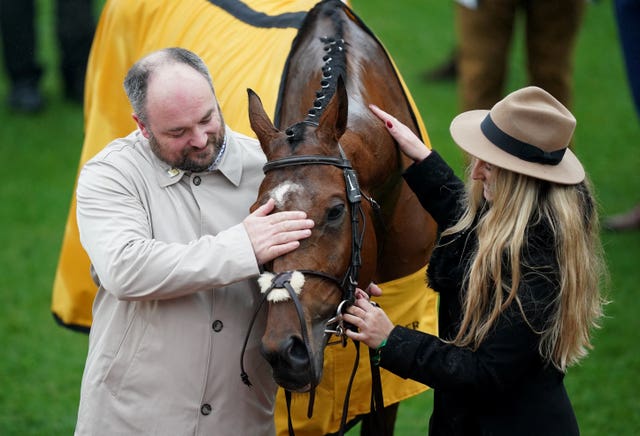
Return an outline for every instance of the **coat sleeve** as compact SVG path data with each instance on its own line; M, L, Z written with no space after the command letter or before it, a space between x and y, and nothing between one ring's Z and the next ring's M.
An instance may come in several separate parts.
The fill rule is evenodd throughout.
M453 171L436 151L432 151L429 156L420 162L415 163L408 167L403 176L410 187L416 195L423 207L436 221L440 230L452 225L459 217L461 210L460 200L464 190L464 183L456 177Z
M540 365L541 359L538 350L541 329L545 326L552 307L552 296L555 292L556 284L549 276L535 272L525 272L519 291L526 320L516 303L512 304L505 310L481 345L475 351L448 343L435 336L398 326L394 328L385 347L381 351L381 366L404 378L408 378L418 381L436 389L458 390L468 392L481 392L487 389L498 392L508 389L518 382L535 365Z
M151 300L175 298L192 293L226 285L259 274L259 269L251 243L243 225L239 223L215 235L204 235L188 242L176 241L163 241L154 239L150 229L149 217L133 184L129 182L118 167L102 162L89 162L80 173L77 191L77 214L81 241L90 258L103 287L118 298L124 300Z

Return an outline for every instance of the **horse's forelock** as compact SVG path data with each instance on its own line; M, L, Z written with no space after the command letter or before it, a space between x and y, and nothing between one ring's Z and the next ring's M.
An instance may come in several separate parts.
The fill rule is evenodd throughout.
M291 126L284 131L287 136L287 140L293 152L298 145L299 145L303 142L305 138L305 134L306 126L304 122L300 122Z

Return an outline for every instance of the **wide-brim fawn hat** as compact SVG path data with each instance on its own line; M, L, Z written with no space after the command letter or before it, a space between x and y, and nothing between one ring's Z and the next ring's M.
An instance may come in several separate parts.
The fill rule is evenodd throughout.
M491 110L473 110L462 113L454 118L450 126L451 135L458 146L471 155L498 167L536 178L562 184L576 184L584 180L585 174L583 167L575 155L568 147L577 123L571 112L549 93L538 87L530 86L513 92L494 105Z

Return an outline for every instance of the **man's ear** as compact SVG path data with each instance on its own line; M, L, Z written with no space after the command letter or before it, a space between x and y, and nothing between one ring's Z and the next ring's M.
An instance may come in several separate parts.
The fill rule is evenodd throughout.
M137 125L143 136L148 139L151 137L150 133L143 121L134 113L133 112L132 117L133 119Z

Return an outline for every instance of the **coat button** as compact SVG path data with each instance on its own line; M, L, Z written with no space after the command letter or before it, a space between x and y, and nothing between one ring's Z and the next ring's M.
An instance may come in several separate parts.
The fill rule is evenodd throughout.
M201 182L201 180L200 176L195 176L193 179L193 181L194 185L199 186Z
M203 404L201 407L201 413L206 416L207 415L209 415L212 411L212 406L209 404Z
M220 332L223 328L223 322L219 320L215 320L212 325L213 330L216 332Z

